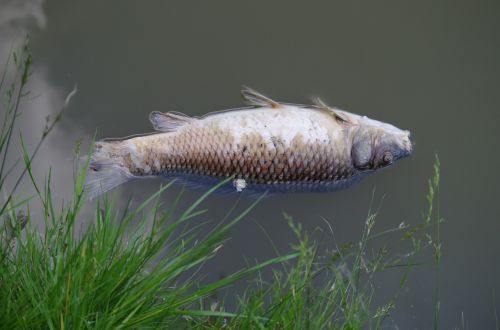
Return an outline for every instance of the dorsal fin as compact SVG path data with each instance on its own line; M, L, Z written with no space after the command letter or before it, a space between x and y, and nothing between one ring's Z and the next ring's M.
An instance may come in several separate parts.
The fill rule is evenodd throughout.
M344 122L350 122L348 118L342 114L333 107L331 107L324 102L324 101L317 97L313 97L312 100L316 108L326 111L329 113L333 114L335 118L339 121Z
M152 111L149 117L154 129L158 131L168 132L172 132L177 130L182 127L197 120L197 119L189 116L182 113L174 112L168 112L164 113L157 111Z
M264 107L279 108L283 106L279 103L267 97L252 89L248 87L244 86L242 90L241 89L241 94L244 100L250 105L261 107Z

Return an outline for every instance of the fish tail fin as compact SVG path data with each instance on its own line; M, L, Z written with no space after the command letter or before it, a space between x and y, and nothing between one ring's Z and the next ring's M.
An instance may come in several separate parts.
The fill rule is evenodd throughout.
M122 141L114 141L106 142L102 141L95 143L94 149L89 162L89 168L84 189L89 199L93 199L106 192L134 178L124 161L124 157L126 154L128 149L126 144Z

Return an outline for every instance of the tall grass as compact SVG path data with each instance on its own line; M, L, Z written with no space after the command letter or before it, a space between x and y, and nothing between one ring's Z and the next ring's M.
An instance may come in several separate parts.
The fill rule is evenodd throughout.
M425 230L432 224L434 195L439 183L439 166L429 188L429 208L421 224L412 227L404 226L374 233L376 213L370 213L358 243L339 246L325 251L289 215L284 216L297 239L288 253L243 269L217 281L203 283L197 275L201 266L216 254L227 238L228 231L254 207L258 200L228 222L221 223L207 236L200 235L203 202L217 187L210 189L185 210L177 210L181 195L166 203L162 202L161 194L170 187L170 183L148 198L139 207L119 207L113 200L103 199L98 202L91 217L84 217L82 210L86 203L83 185L88 164L75 169L73 198L60 207L56 207L52 196L50 171L43 185L38 183L32 172L33 161L41 145L59 120L69 101L69 96L53 120L47 123L38 143L31 153L26 147L20 134L23 158L12 162L7 159L22 99L27 95L26 86L30 73L31 57L26 45L20 52L14 54L6 65L15 67L16 73L10 82L4 73L0 82L0 92L7 96L2 106L6 114L0 133L0 188L7 196L0 209L0 326L6 328L48 328L52 329L109 328L294 329L343 329L380 328L396 305L398 295L405 285L423 241L429 241ZM373 280L375 274L394 267L403 267L403 271L399 287L386 305L376 307L372 305L374 295ZM239 296L236 310L227 311L222 300L207 307L207 297L245 277L251 279L248 288ZM403 243L409 242L409 251L403 256L391 255L385 247L371 254L367 247L374 240L393 232L400 232ZM38 232L30 206L37 199L43 207L36 221L44 222L44 232ZM15 192L23 179L31 180L33 195L20 197ZM21 164L25 165L11 187L7 190L6 179ZM281 266L272 268L272 278L265 280L261 270L276 263ZM438 263L440 256L439 238L434 245ZM190 221L199 221L189 230L181 230ZM84 230L78 230L77 222L89 224ZM440 302L436 297L436 323Z
M289 215L284 214L298 241L292 247L299 257L292 262L282 262L282 267L273 270L273 277L268 283L257 277L254 282L240 298L238 315L245 316L225 319L212 319L211 323L201 320L193 323L201 329L211 328L216 329L223 327L234 329L380 329L396 307L398 297L406 285L410 274L422 249L438 245L425 230L434 224L438 225L433 216L433 206L439 182L439 163L436 162L434 177L429 181L428 210L424 215L422 223L412 226L402 225L374 234L377 212L370 212L367 217L364 229L358 242L344 244L320 254L318 242L313 241ZM375 292L373 285L374 277L381 272L396 268L403 269L397 289L386 304L381 306L373 306L373 299ZM375 252L369 250L369 243L390 233L400 233L400 242L409 242L405 254L393 255L385 245ZM436 318L439 314L439 302L436 294Z

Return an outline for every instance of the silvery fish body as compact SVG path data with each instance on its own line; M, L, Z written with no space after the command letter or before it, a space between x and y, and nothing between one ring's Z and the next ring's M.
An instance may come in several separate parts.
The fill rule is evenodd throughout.
M86 187L89 197L94 197L130 179L154 176L179 178L187 182L210 184L232 176L235 191L331 191L348 186L365 175L409 155L412 149L408 131L401 130L391 125L327 106L318 99L314 105L296 105L276 102L250 89L243 89L242 94L250 107L210 113L201 117L193 117L173 112L154 112L149 116L157 133L114 141L97 142L90 163Z

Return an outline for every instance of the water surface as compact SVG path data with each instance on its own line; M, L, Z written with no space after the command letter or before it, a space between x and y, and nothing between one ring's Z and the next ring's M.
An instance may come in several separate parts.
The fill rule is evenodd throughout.
M235 227L229 241L207 271L209 279L242 268L250 260L262 260L274 256L273 248L259 226L263 227L281 252L288 251L293 236L282 216L283 210L292 215L310 232L326 227L323 217L333 226L337 242L353 241L359 239L372 198L378 207L383 197L377 225L380 230L398 226L402 222L417 223L425 206L425 195L436 152L443 166L439 213L447 220L442 229L443 253L441 289L441 326L445 329L460 326L463 317L470 328L494 328L494 290L500 295L500 216L496 203L500 194L498 164L500 85L500 4L493 1L343 2L299 3L287 1L216 2L190 3L183 1L153 2L123 1L26 1L4 1L0 7L0 56L4 59L8 49L6 45L30 31L35 62L31 108L39 108L37 117L22 121L24 125L34 129L47 113L54 111L76 82L80 88L58 132L39 160L45 170L52 165L63 190L71 173L71 148L77 138L91 139L96 129L98 138L123 136L152 130L147 116L151 110L174 110L197 116L215 110L241 106L239 87L248 85L276 99L288 102L307 103L310 96L320 96L330 104L411 130L416 145L413 157L367 178L359 185L338 193L282 195L264 200L249 217ZM433 325L435 276L430 256L411 276L388 325L392 327L426 329ZM129 182L120 189L121 193L145 196L158 188L159 181ZM219 219L238 197L215 196L210 199L210 219ZM394 270L381 279L377 302L383 302L389 292L397 286L398 272ZM185 204L198 196L200 192L187 192Z

